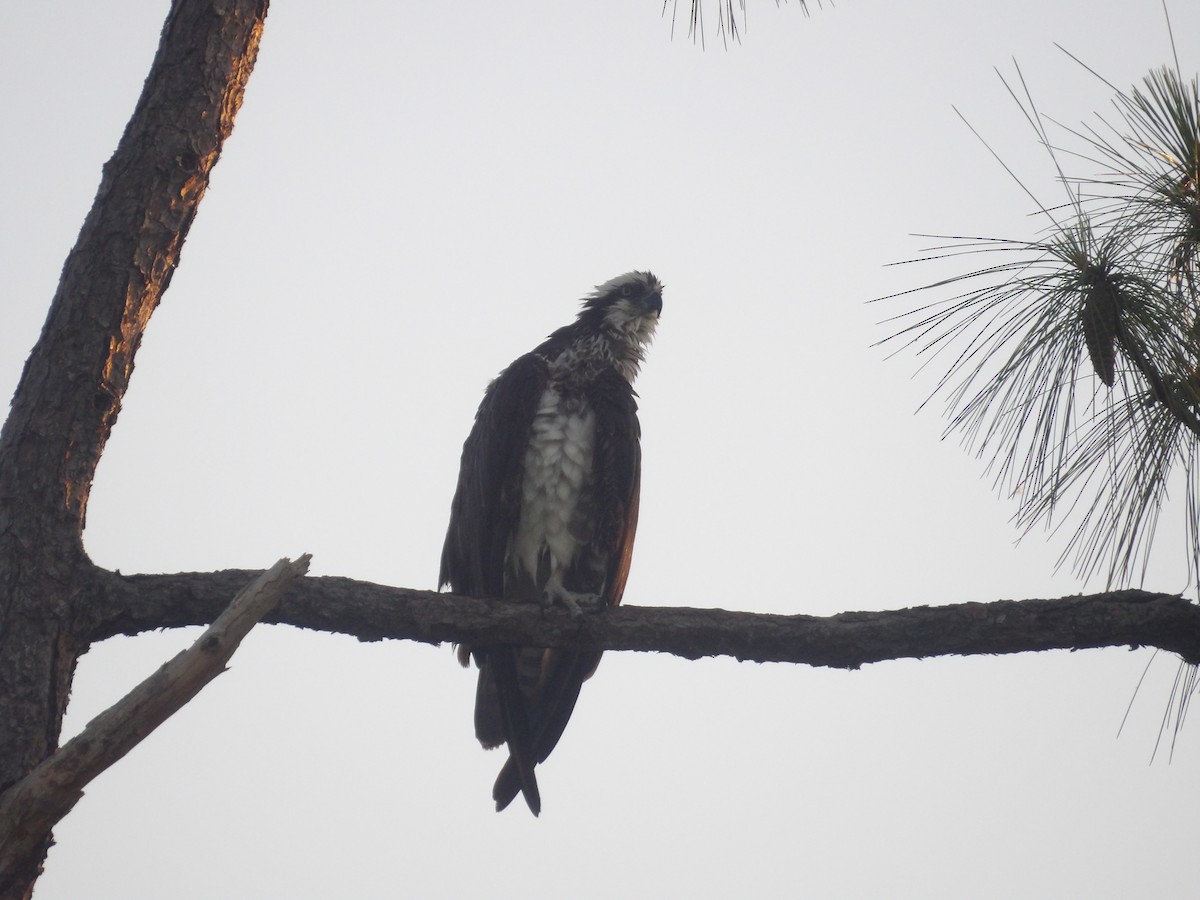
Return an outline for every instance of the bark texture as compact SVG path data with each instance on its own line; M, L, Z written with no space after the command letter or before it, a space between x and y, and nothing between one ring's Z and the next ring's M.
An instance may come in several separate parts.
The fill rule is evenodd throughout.
M847 612L828 617L771 615L713 609L619 606L574 618L560 609L543 612L540 607L384 586L334 577L313 577L300 582L264 621L351 635L367 642L387 638L428 642L501 643L663 652L688 658L727 656L746 661L787 662L846 669L891 659L1122 646L1152 646L1178 654L1187 662L1200 663L1200 607L1180 596L1133 590L1050 599L1008 600L884 611ZM235 570L223 572L125 576L109 573L93 610L108 612L94 622L93 640L155 628L205 624L219 613L231 592L258 573Z
M19 871L41 840L82 797L84 786L123 756L225 670L226 664L249 631L279 600L289 585L307 572L309 559L306 555L295 562L283 559L248 585L193 645L159 668L119 702L92 720L83 731L0 795L0 879L6 873Z
M55 749L76 660L88 643L77 621L95 595L97 576L84 553L81 538L89 492L99 458L120 410L144 328L166 287L224 141L230 132L256 55L267 5L266 0L176 0L167 17L156 57L133 115L111 160L105 165L96 199L68 258L40 338L27 361L0 438L0 705L6 724L0 732L0 792L15 782ZM0 897L27 896L49 843L48 834L23 870L0 886Z

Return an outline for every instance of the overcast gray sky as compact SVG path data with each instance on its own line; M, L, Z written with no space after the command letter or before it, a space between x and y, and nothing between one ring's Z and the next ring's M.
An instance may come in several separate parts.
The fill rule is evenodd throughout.
M723 52L710 19L707 53L670 28L656 1L330 4L294 0L273 6L246 99L165 298L150 327L89 505L86 545L98 564L131 572L258 568L311 551L314 572L431 589L462 443L487 380L572 315L591 286L631 268L650 268L666 282L662 323L639 382L645 454L641 522L626 602L817 614L974 600L1055 596L1104 587L1053 569L1061 543L1037 533L1017 545L1010 501L995 498L977 461L942 434L936 408L913 414L938 374L871 348L889 311L864 303L946 272L885 267L928 244L913 232L1034 236L1031 204L952 111L957 106L1047 203L1059 201L1048 162L993 70L1018 61L1042 110L1069 123L1108 107L1111 91L1053 47L1058 41L1123 88L1171 58L1158 0L1014 0L1001 4L847 0L813 14L752 0L744 44ZM489 790L502 759L472 737L473 680L447 649L260 627L247 640L226 674L99 780L59 829L37 900L92 898L769 896L954 898L1188 896L1194 891L1200 744L1193 722L1171 764L1148 764L1175 663L1156 660L1120 739L1116 730L1150 653L1120 650L885 663L854 672L611 653L586 688L560 747L539 772L545 811L493 813ZM167 2L68 0L0 7L0 83L8 127L0 179L0 393L9 396L40 327L60 270L149 69ZM108 641L81 660L66 729L70 735L196 635L193 630ZM1180 509L1170 508L1147 588L1185 590ZM1171 9L1185 75L1197 71L1200 4L1177 1Z

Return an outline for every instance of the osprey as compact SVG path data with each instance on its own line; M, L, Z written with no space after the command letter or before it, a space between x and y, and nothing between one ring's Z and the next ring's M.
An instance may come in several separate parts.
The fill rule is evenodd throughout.
M640 478L640 432L633 383L661 313L663 284L650 272L630 272L602 284L585 300L576 320L509 365L487 388L464 446L440 568L439 586L467 596L563 605L573 613L620 603L628 573L637 521ZM465 667L473 657L479 669L475 709L475 734L485 749L507 744L509 755L492 790L497 810L502 810L521 792L535 816L541 808L534 768L552 752L570 718L582 684L597 667L601 652L504 645L459 647L458 658Z

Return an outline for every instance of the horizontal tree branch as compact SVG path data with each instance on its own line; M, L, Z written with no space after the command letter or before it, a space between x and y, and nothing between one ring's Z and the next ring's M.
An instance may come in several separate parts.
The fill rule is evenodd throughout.
M404 639L426 642L505 643L664 652L688 658L727 656L749 661L802 663L815 666L851 668L890 659L1124 646L1152 646L1177 654L1190 663L1200 662L1200 607L1178 596L1133 590L1050 599L959 604L874 612L848 612L828 617L773 615L712 609L620 607L572 618L558 608L543 613L536 605L504 603L381 585L335 577L304 578L264 621L351 635L361 640ZM94 611L93 640L165 627L203 624L218 612L223 598L255 573L228 572L125 576L107 572Z
M83 788L95 777L125 755L225 669L225 665L253 626L277 604L289 585L308 571L308 555L294 562L284 559L245 586L193 645L179 653L112 706L91 721L81 734L70 740L0 796L0 886L6 887L24 864L28 855L44 842L52 827L66 815L83 795Z

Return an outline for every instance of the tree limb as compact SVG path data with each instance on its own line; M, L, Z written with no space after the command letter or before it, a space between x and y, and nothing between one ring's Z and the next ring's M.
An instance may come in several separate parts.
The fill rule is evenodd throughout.
M168 284L222 148L231 131L256 57L268 0L241 0L219 4L206 0L175 0L164 24L160 45L134 112L111 159L105 164L97 196L66 262L41 335L27 361L0 437L0 499L21 508L22 518L13 517L26 530L52 516L62 545L82 553L79 537L96 467L127 390L143 332Z
M80 735L73 738L0 796L0 889L11 882L29 857L44 842L52 827L68 813L82 796L85 785L126 754L223 671L228 660L254 625L277 604L289 586L307 572L310 557L306 554L295 562L283 559L246 586L196 642L173 658L109 709L97 716Z
M18 783L55 749L78 655L87 647L85 604L95 576L81 539L87 501L101 454L119 413L146 325L169 283L212 170L231 131L258 49L269 0L172 0L157 53L134 112L111 159L104 167L95 201L68 256L42 331L26 362L0 434L0 711L0 791ZM47 832L41 847L33 847L0 896L26 897L31 892L50 840ZM70 123L63 123L65 139L70 140Z
M828 617L771 615L713 609L618 607L574 619L558 609L543 613L538 606L496 602L329 577L304 579L265 621L346 634L368 641L386 638L474 644L507 643L664 652L688 658L728 656L747 661L800 663L846 669L891 659L1124 646L1153 646L1177 654L1189 662L1200 662L1200 607L1177 595L1126 591L1048 599L970 603L874 612L848 612ZM242 582L253 573L229 572L123 576L105 572L103 598L97 598L93 640L163 627L200 624L216 610L232 584Z

